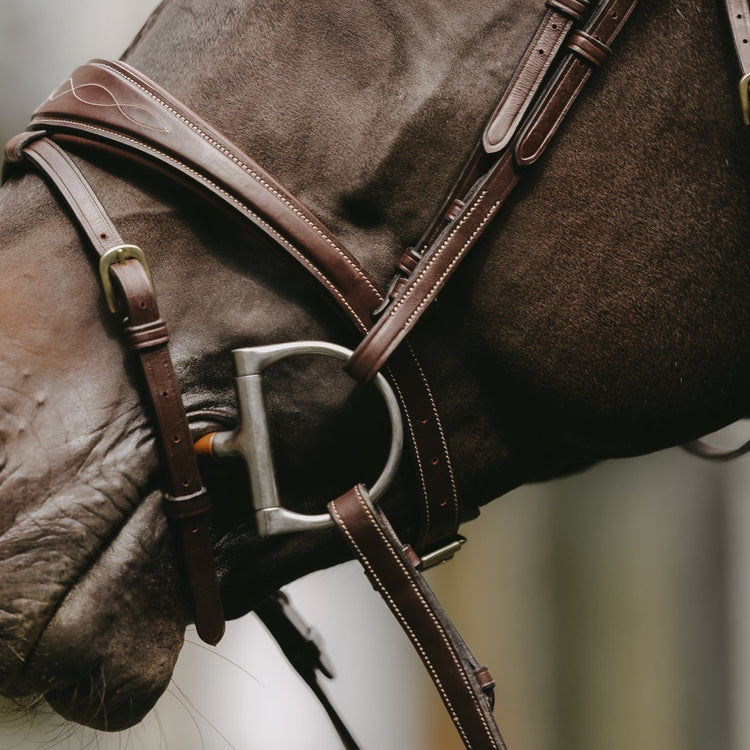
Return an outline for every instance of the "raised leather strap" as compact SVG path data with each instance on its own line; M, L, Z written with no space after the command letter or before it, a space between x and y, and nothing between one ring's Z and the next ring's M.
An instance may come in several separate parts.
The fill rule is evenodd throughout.
M272 237L322 285L363 335L373 323L369 313L383 302L383 296L365 271L328 228L247 155L195 113L136 70L122 62L96 60L78 69L35 111L31 127L47 129L55 139L85 138L87 143L102 143L117 146L123 153L138 153L169 168L172 172L202 186ZM391 362L388 373L402 405L415 460L418 485L421 496L418 548L426 552L455 536L462 515L448 447L430 386L414 349L406 345Z
M750 125L750 6L746 0L725 0L728 17L733 36L734 44L742 76L739 83L739 93L743 119L745 125Z
M369 313L382 299L375 284L354 257L320 221L276 180L229 140L189 108L135 69L120 61L94 60L79 68L33 113L30 129L42 128L59 140L65 133L116 146L125 153L135 152L164 165L190 182L199 184L225 202L272 237L313 275L333 296L361 332L369 327Z
M488 158L507 147L526 114L572 26L586 18L591 8L592 0L546 0L547 10L514 73L477 146L465 164L462 171L432 222L415 246L406 250L396 264L396 273L389 286L386 299L376 311L374 317L378 317L401 292L421 259L447 225L453 222L465 204L468 191L494 165L494 158Z
M167 345L169 340L166 326L160 317L151 276L140 260L126 258L109 266L124 319L124 337L129 347L137 356L149 393L156 425L155 433L166 466L169 491L165 503L192 599L197 632L204 641L215 645L224 633L224 616L210 544L209 522L210 504L199 474L189 426ZM73 161L53 142L43 137L22 135L9 144L5 155L12 160L25 159L42 172L57 189L77 220L99 257L123 247L123 241L99 200Z
M746 0L725 0L725 2L736 51L740 67L743 75L750 73L750 6Z
M477 186L478 190L470 195L450 222L421 259L401 291L384 311L352 356L347 366L353 376L362 381L368 381L374 377L401 343L432 302L507 198L521 177L511 152L506 149Z
M353 355L348 366L351 373L360 380L367 381L375 375L414 326L479 238L517 184L522 174L521 168L539 158L590 76L594 66L598 67L609 53L609 47L636 6L638 0L605 0L596 9L585 28L571 34L564 56L555 75L545 86L540 98L507 149L500 154L496 162L471 187L446 226L417 263L411 275L399 292L386 308Z
M483 135L484 148L489 153L500 151L508 145L523 117L533 100L573 24L584 19L593 4L591 0L546 0L547 9L532 39L524 53L495 111L488 122Z
M370 503L365 489L359 485L328 505L331 515L355 556L361 563L373 587L379 592L412 643L430 675L463 741L466 748L502 750L505 746L492 714L493 689L494 683L487 669L478 663L446 614L418 569L420 558L399 540L384 515Z

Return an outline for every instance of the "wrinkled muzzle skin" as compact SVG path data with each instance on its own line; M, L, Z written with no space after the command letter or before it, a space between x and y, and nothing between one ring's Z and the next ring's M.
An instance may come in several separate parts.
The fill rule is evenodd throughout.
M135 388L125 375L124 353L117 339L103 325L96 279L74 233L61 214L25 216L15 208L16 222L2 222L3 271L0 283L0 451L0 692L13 697L42 693L63 716L109 730L128 725L148 711L167 683L182 642L187 613L175 583L176 573L161 504L161 493L151 485L157 461L152 434ZM45 188L40 183L25 186L31 204Z
M0 277L0 563L0 694L18 698L42 695L63 717L96 728L115 730L137 724L167 687L192 614L170 531L162 509L164 479L146 394L135 359L121 341L119 319L107 313L93 262L73 227L41 180L31 173L0 190L0 244L4 269ZM230 351L237 346L298 338L337 340L338 330L326 328L306 306L319 299L303 278L281 284L263 249L255 246L249 275L239 274L218 247L202 255L198 266L173 261L179 251L200 246L183 215L162 214L151 195L127 195L135 219L116 217L125 234L148 248L160 307L171 334L170 349L194 439L208 431L230 428L237 420ZM290 362L269 378L267 394L280 492L290 508L302 512L324 513L325 503L360 481L370 482L382 468L388 445L388 419L377 395L369 389L355 390L338 363L333 360L320 363ZM246 472L239 461L200 467L213 499L213 544L227 618L242 616L271 591L315 569L345 560L345 546L334 530L259 539L250 512ZM392 495L406 517L392 516L401 529L413 523L408 506ZM170 229L169 243L148 234L153 224ZM217 238L220 247L237 247L244 235ZM104 183L95 183L109 205L117 205ZM283 289L283 298L268 290L274 285Z

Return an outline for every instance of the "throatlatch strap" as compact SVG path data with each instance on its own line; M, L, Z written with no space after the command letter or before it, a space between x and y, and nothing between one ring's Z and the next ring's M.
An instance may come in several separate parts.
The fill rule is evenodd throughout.
M72 211L100 259L119 250L123 253L118 261L109 265L106 273L118 290L119 306L124 317L124 338L130 349L137 355L149 393L156 424L155 434L167 469L169 489L165 504L193 603L196 628L200 637L211 645L218 643L224 633L224 615L210 543L209 517L210 502L200 477L190 429L168 349L169 338L166 327L159 314L151 277L143 263L126 253L138 248L126 246L96 195L73 161L53 142L35 133L21 135L9 143L6 153L9 161L27 160L51 181Z
M609 55L609 48L637 4L637 0L604 0L584 28L571 33L565 46L566 54L518 132L485 173L473 184L468 185L468 193L451 205L447 224L421 256L414 258L407 280L400 282L397 275L394 287L397 292L350 359L349 370L358 380L367 381L377 373L418 321L503 205L522 176L522 170L540 157L592 73Z
M466 747L485 750L504 750L505 746L492 714L494 682L488 670L478 663L448 617L419 570L420 559L412 549L400 541L383 514L371 504L364 487L358 486L329 504L329 512L355 556L361 563L373 587L379 592L409 638L429 673Z

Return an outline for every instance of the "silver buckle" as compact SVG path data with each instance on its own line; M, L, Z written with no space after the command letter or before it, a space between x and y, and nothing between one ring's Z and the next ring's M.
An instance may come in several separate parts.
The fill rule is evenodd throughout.
M267 367L285 358L296 355L316 354L348 360L352 353L351 349L316 340L238 349L233 351L236 374L236 386L240 419L238 427L233 432L220 432L213 437L212 452L216 457L241 456L247 464L258 531L264 536L333 526L333 522L329 514L309 515L297 513L282 507L278 494L262 389L261 374ZM391 424L391 447L384 469L368 493L374 503L382 497L397 472L403 445L403 429L398 400L383 375L379 374L371 381L384 398Z

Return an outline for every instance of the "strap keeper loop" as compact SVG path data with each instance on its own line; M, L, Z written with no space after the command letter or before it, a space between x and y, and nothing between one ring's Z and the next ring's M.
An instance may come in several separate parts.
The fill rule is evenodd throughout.
M24 161L23 151L29 144L47 135L45 131L41 130L37 131L25 131L11 138L6 144L4 150L4 156L6 161L10 163L18 163Z
M746 73L741 79L739 83L739 94L744 125L750 125L750 73Z
M495 694L494 690L496 683L488 667L484 666L481 666L476 669L474 673L480 688L486 696L489 702L490 707L494 709L495 698Z
M403 254L396 265L398 270L407 276L412 273L421 259L421 256L415 247L409 247Z
M165 322L160 318L151 322L135 326L129 326L125 328L124 333L130 348L137 351L142 351L152 349L165 344L169 342L169 336Z
M589 11L591 4L591 0L546 0L545 5L569 17L575 21L580 21Z
M170 518L188 518L207 514L211 512L211 502L207 491L203 486L199 491L190 495L178 496L177 497L168 495L164 497L163 505L166 515Z
M610 48L598 39L584 31L578 30L571 33L567 46L569 50L585 60L595 67L601 67L611 54Z

